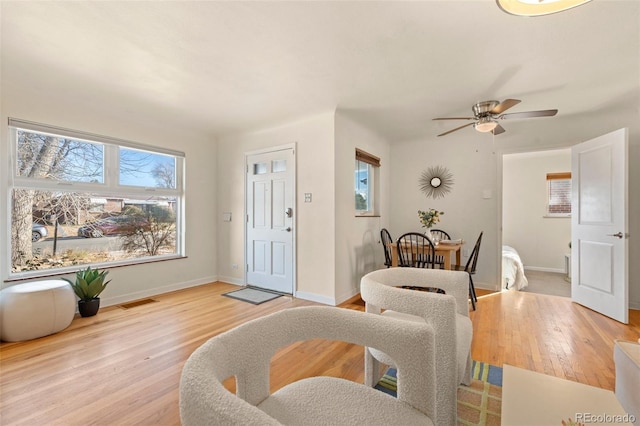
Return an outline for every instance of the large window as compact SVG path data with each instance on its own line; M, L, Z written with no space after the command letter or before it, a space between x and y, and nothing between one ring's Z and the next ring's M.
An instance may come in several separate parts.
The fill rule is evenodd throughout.
M359 149L356 149L355 162L355 210L358 215L375 215L375 187L377 171L380 165L380 160L379 158Z
M12 157L9 189L11 198L11 236L10 240L11 270L10 278L76 271L81 265L116 265L160 260L183 256L182 227L184 154L176 151L149 147L130 142L18 120L10 118Z

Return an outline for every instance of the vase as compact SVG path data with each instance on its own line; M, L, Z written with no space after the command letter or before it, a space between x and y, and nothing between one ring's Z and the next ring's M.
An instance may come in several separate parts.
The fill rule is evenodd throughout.
M430 228L426 228L424 235L432 242L433 242L433 238L431 233Z
M82 318L83 317L88 317L96 315L99 309L100 303L100 298L95 298L87 301L81 300L78 301L78 310Z

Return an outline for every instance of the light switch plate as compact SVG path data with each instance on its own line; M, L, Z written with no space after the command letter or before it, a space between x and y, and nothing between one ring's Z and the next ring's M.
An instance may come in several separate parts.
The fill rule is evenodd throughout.
M223 215L223 221L227 222L231 222L232 216L231 212L224 212Z

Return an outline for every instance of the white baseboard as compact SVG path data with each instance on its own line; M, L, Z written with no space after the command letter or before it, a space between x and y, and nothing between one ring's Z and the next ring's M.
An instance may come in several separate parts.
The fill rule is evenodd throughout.
M217 281L219 281L223 282L240 286L245 286L245 284L244 279L240 278L221 276L217 277Z
M564 268L559 269L555 268L539 267L533 266L525 266L524 268L525 270L538 271L545 272L560 273L564 274L565 272Z
M474 288L492 291L500 291L501 289L499 284L494 284L483 282L476 282L474 279Z
M332 306L336 306L336 300L332 298L311 293L303 292L295 292L294 297L323 304Z
M115 305L154 296L165 293L197 286L217 281L217 277L205 277L195 280L171 284L166 286L147 289L142 291L130 293L113 297L105 298L101 298L101 306L103 307Z

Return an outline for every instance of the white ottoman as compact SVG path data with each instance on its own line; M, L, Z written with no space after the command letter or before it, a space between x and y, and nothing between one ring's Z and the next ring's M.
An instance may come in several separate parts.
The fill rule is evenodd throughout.
M69 326L75 314L76 308L76 296L69 283L63 280L47 280L14 285L0 290L0 339L9 342L34 339L58 332Z
M616 374L615 381L615 393L622 406L627 412L635 417L633 424L640 425L640 342L633 342L616 340L614 348L614 358Z

